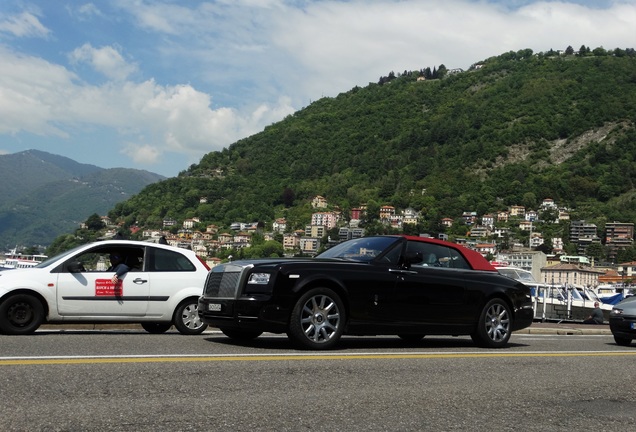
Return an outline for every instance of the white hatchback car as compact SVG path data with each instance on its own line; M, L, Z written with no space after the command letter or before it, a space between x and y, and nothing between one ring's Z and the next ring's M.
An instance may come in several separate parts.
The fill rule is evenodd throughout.
M32 268L0 271L0 333L17 335L34 333L42 323L140 323L145 330L151 333L164 333L173 325L180 333L188 335L200 334L208 326L200 320L197 312L198 302L210 268L190 250L147 242L123 240L109 240L80 246L49 259ZM115 272L108 272L110 254L121 254L130 269L116 285L110 280Z

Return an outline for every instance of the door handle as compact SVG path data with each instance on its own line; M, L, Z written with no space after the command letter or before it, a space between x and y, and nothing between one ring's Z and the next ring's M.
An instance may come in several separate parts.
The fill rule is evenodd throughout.
M148 281L148 280L140 278L137 278L132 281L136 284L140 284L147 283Z
M419 274L415 271L399 269L389 269L389 272L400 274L413 275Z

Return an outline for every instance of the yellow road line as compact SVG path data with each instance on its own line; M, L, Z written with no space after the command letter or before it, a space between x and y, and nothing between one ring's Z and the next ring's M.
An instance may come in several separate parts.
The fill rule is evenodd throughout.
M72 357L50 358L21 358L11 359L5 358L0 360L0 366L17 365L102 364L143 363L166 363L211 362L280 361L311 360L362 360L385 359L447 359L470 358L508 358L531 357L613 357L636 356L636 351L609 351L607 352L570 352L522 353L444 353L372 354L326 355L257 355L235 356L192 356L120 357L86 357L78 358Z

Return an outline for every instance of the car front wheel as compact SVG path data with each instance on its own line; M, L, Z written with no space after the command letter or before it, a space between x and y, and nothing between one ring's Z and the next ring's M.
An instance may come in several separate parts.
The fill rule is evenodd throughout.
M17 294L9 297L0 304L0 332L9 335L21 335L34 333L39 327L44 319L44 309L42 303L36 298L27 294Z
M333 290L326 288L315 288L308 291L298 299L291 313L288 336L297 347L305 349L321 350L333 348L338 342L343 333L346 320L344 305L341 299Z
M198 314L198 299L195 298L184 300L177 308L174 317L174 323L175 327L181 334L188 335L197 335L202 333L207 328L207 324L203 323Z
M489 301L484 307L480 315L475 332L470 336L478 346L489 348L500 348L505 346L508 342L511 335L512 321L511 313L507 304L504 300L496 298Z

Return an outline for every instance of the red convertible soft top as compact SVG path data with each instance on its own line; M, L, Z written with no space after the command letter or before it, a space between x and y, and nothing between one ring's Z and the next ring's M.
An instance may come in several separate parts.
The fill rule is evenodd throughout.
M471 267L475 270L480 270L497 272L496 268L494 267L478 252L455 243L450 242L429 237L424 237L404 235L401 236L412 241L419 241L442 245L453 248L460 252L468 262Z

